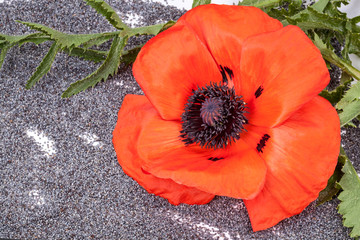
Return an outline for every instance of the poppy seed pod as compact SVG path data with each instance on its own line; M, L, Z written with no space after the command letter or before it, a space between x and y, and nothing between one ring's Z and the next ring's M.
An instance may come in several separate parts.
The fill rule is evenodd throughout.
M281 23L254 7L218 5L211 4L197 7L184 14L173 27L159 34L147 42L140 52L133 66L133 74L146 96L126 95L118 115L118 121L112 137L119 162L125 173L134 179L149 192L165 198L172 204L206 204L216 195L244 199L254 231L266 229L286 218L299 213L316 198L335 169L340 146L340 125L337 113L328 101L317 95L330 81L328 70L320 52L302 30L292 25L283 27Z

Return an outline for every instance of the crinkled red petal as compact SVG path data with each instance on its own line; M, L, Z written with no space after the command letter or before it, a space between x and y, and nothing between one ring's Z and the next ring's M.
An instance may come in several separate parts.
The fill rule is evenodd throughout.
M327 100L317 96L307 103L280 126L274 128L269 131L270 138L263 149L263 154L261 154L266 163L268 170L263 190L254 199L245 201L246 205L252 225L254 231L263 230L273 226L283 219L287 218L299 213L307 206L318 197L319 192L326 187L328 179L332 174L336 165L340 147L340 125L338 116L336 111Z
M328 70L320 52L312 42L301 29L295 26L288 26L280 30L270 33L263 34L249 38L245 41L242 52L242 59L240 64L241 72L241 77L239 82L235 82L235 88L238 94L243 96L249 107L248 121L252 124L260 126L272 127L280 124L289 117L304 104L315 96L328 84L330 79Z
M150 193L166 198L172 204L176 205L181 203L194 204L203 204L207 203L213 199L214 195L199 190L195 188L179 184L170 179L165 179L153 176L153 175L142 169L140 157L137 150L137 144L139 135L145 123L153 118L158 118L158 114L145 96L127 95L124 100L118 115L118 120L113 135L113 142L115 150L117 154L118 160L125 173L132 177L135 180Z
M139 53L133 66L133 73L137 81L146 95L157 110L163 119L172 120L179 120L184 109L185 104L194 89L212 82L220 82L222 79L221 74L215 62L209 52L201 41L185 26L184 25L174 26L151 39L144 46Z
M142 164L145 170L158 177L163 178L169 178L180 184L193 187L212 194L247 199L253 198L261 190L266 173L266 168L263 161L254 149L251 148L241 139L227 148L215 150L202 148L197 145L193 145L185 146L180 137L181 123L173 121L165 121L159 117L147 122L140 134L138 144L138 152L144 162Z
M275 31L282 28L282 24L277 20L270 17L265 13L259 9L254 7L249 7L230 5L220 5L211 4L207 5L201 5L185 13L178 21L177 25L182 24L188 26L200 40L204 43L219 66L226 67L233 71L233 80L238 82L240 75L240 68L241 52L244 40L249 37L262 33Z

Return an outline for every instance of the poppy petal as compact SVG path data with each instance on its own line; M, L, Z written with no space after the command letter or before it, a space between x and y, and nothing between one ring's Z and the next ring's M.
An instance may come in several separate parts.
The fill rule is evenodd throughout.
M332 174L336 166L340 145L340 125L338 116L335 110L328 101L318 96L306 104L281 125L270 130L269 134L270 138L263 150L263 157L268 168L265 184L263 189L254 199L245 201L254 232L255 231L263 230L272 226L284 219L299 213L311 202L317 198L320 191L326 187L328 179Z
M312 42L301 29L295 26L288 26L280 30L248 38L244 44L240 66L241 70L241 80L235 88L239 90L238 94L243 96L249 107L249 114L248 118L249 122L255 125L272 127L280 124L290 116L294 112L320 92L328 84L330 79L328 70L320 52Z
M113 142L115 150L117 154L118 160L125 173L134 179L150 193L166 198L172 204L177 205L181 203L194 204L203 204L207 203L213 199L214 195L204 192L192 187L188 187L174 182L173 180L167 179L163 179L156 177L149 173L143 170L140 164L141 161L136 148L138 137L144 123L150 119L158 116L157 112L149 102L145 96L127 95L124 100L118 115L118 120L113 135Z
M187 12L179 19L177 24L183 24L191 28L198 37L207 47L219 66L226 67L232 71L234 75L233 77L235 82L239 77L239 66L241 55L242 44L247 37L262 33L274 31L282 28L282 24L277 20L270 17L265 13L259 9L254 7L249 7L230 5L221 5L209 4L199 6Z
M135 78L150 101L158 111L163 119L172 120L179 120L184 109L184 106L193 90L212 82L220 82L222 78L217 66L212 57L202 42L198 40L194 34L185 26L184 25L174 26L151 39L144 46L139 53L133 66L133 73Z
M180 138L181 122L166 121L160 118L153 118L142 130L139 137L138 146L138 150L139 154L144 161L142 165L145 170L158 177L163 178L169 178L180 184L193 187L212 194L247 199L253 198L261 189L263 185L266 172L266 168L264 162L255 150L251 149L245 142L240 139L227 149L204 149L197 145L193 145L185 146Z

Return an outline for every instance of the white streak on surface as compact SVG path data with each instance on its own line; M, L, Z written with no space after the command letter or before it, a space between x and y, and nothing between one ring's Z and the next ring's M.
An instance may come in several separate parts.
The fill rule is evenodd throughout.
M153 2L157 2L162 4L164 5L168 5L176 7L180 9L184 9L188 10L192 8L192 2L194 1L188 0L152 0ZM238 0L213 0L210 2L217 4L225 4L230 5L239 3L238 2Z
M167 212L172 219L173 220L185 225L191 227L191 228L203 233L209 233L212 237L214 239L218 239L223 240L227 239L228 240L232 240L231 236L230 236L229 232L225 231L223 231L217 227L209 225L209 224L199 221L200 222L195 221L189 217L182 217L180 214L171 212L169 209Z
M143 17L135 13L128 13L130 14L126 14L127 19L124 19L124 23L130 26L131 27L138 27L143 25L144 24Z
M104 144L99 140L99 137L94 134L89 133L85 132L84 134L78 136L82 139L88 144L89 144L95 147L100 147Z
M29 197L33 198L35 201L36 205L41 205L45 204L45 200L43 196L41 196L39 190L31 190L29 193Z
M37 130L30 129L26 131L27 136L33 138L37 144L39 146L40 146L42 151L46 153L44 154L47 156L51 156L55 154L56 152L56 150L54 146L54 141L51 140L41 132Z

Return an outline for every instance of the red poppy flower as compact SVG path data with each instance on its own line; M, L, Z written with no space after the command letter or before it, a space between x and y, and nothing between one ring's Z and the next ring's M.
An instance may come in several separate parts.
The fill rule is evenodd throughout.
M133 66L133 74L146 96L126 95L119 113L113 140L118 159L124 171L149 192L167 198L170 203L205 204L218 195L244 199L254 231L265 229L274 225L283 219L299 213L311 202L317 198L318 194L325 186L336 165L340 142L339 118L330 103L317 95L329 83L329 73L319 51L302 31L296 26L284 26L278 21L271 18L259 9L252 7L217 5L204 5L191 10L181 17L174 26L151 39L142 49Z

